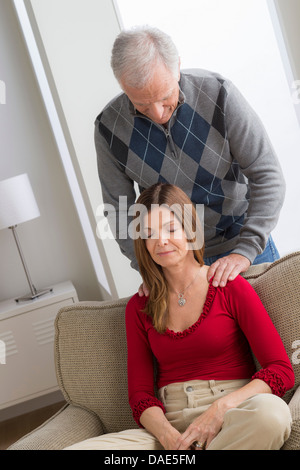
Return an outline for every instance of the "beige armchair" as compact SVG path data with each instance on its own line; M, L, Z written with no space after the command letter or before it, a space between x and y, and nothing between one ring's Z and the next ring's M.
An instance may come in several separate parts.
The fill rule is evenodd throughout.
M55 360L58 383L67 402L65 407L44 424L11 446L12 450L61 449L76 442L102 434L136 427L128 403L127 395L126 340L124 322L125 308L128 298L113 302L81 303L60 309L56 319ZM300 266L300 253L294 253L274 263L251 267L244 277L251 283L259 295L282 338L294 368L296 379L294 388L283 397L289 404L293 417L293 424L291 436L282 449L300 449Z

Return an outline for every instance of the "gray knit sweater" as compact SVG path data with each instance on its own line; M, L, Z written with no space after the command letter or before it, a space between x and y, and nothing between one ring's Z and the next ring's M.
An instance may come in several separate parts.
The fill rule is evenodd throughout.
M122 93L109 103L97 118L95 124L95 142L98 159L98 167L104 203L113 205L119 217L127 217L126 208L119 213L119 196L126 196L128 207L135 203L136 197L134 182L142 189L160 181L174 184L182 188L195 204L204 204L205 256L214 256L231 250L248 258L251 262L263 251L270 233L277 223L285 192L285 185L280 166L262 124L256 114L233 84L217 74L197 69L181 72L179 104L168 124L168 129L156 124L136 111L126 95ZM133 261L132 265L136 268L132 239L125 233L119 233L117 227L116 236L122 252Z

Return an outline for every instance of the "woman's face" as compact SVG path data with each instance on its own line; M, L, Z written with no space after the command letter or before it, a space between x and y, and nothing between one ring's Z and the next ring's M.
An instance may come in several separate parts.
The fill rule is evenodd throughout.
M166 268L178 265L184 261L189 251L187 239L181 223L170 210L162 206L160 206L148 212L144 220L143 232L143 236L146 240L146 247L153 260L158 264Z

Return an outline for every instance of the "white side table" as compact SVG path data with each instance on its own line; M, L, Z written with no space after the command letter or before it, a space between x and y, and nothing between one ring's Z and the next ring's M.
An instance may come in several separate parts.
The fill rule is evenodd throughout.
M54 321L59 309L67 305L78 302L77 293L71 282L65 282L53 286L53 291L32 301L21 302L17 303L14 299L0 302L0 338L2 349L2 359L0 363L0 410L50 393L58 390L54 361ZM5 362L3 358L3 346L5 350Z

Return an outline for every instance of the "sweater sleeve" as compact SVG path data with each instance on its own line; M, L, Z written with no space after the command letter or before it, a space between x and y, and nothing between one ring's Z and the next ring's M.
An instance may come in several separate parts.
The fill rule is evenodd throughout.
M111 148L108 142L111 137L108 130L103 125L101 129L101 122L97 119L95 123L94 139L97 156L98 173L101 186L105 214L111 230L119 246L121 251L131 262L132 268L138 270L138 265L134 253L134 247L132 238L127 235L128 225L131 221L128 212L129 207L135 203L136 194L132 180L126 174L120 163L113 157ZM119 195L122 195L124 204L119 204Z
M227 284L229 308L237 320L239 325L246 337L253 352L261 367L261 369L253 375L252 379L258 378L266 382L272 390L273 394L282 397L294 384L294 374L293 369L279 334L276 329L270 318L259 297L251 285L239 275L235 280Z
M155 397L154 388L154 375L153 356L151 348L149 344L145 322L146 314L142 313L144 298L139 298L137 293L128 303L126 309L126 325L127 345L128 355L127 359L128 379L128 387L129 403L132 410L133 416L137 424L141 427L140 418L142 414L147 408L155 406L160 408L165 412L162 402Z
M243 173L248 179L250 194L249 205L243 227L241 228L239 240L233 252L244 255L252 263L257 255L262 253L271 232L277 223L284 200L285 192L285 183L282 171L277 157L262 123L258 116L239 91L230 81L230 85L225 110L228 139L232 156L238 163Z

